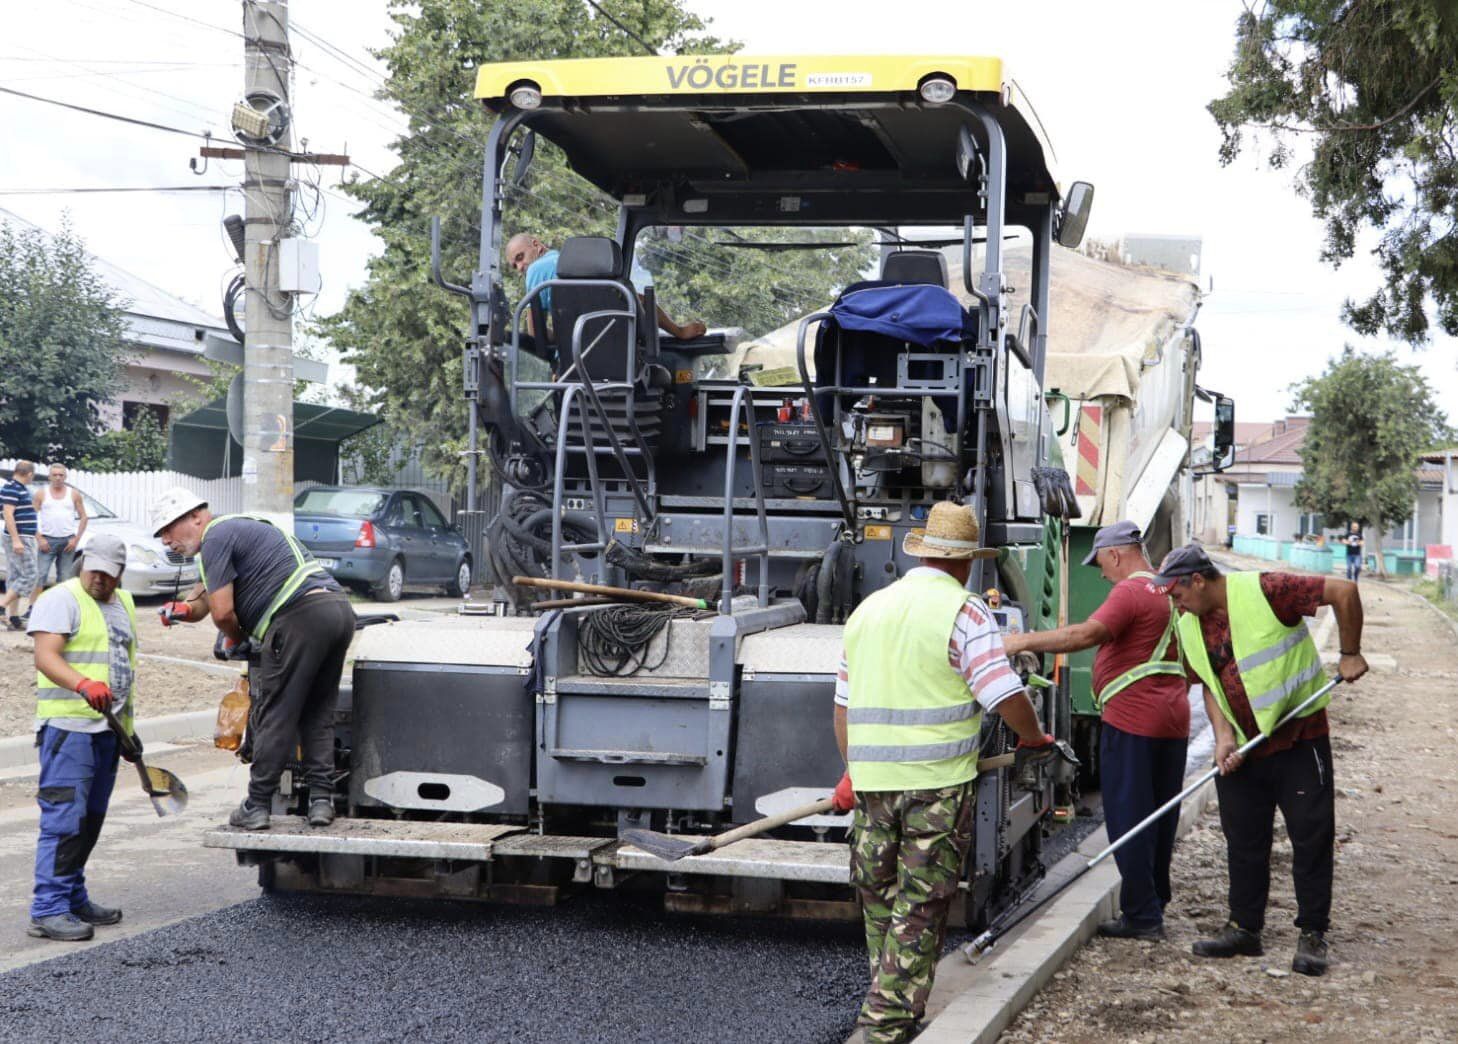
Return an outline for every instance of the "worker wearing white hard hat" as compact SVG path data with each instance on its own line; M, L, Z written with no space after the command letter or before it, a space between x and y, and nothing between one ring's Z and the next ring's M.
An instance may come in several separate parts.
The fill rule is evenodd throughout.
M354 632L354 613L341 587L293 536L265 518L240 515L213 516L205 499L180 486L164 493L153 506L151 520L155 534L175 553L198 559L200 582L184 600L168 602L159 610L164 626L210 617L220 633L215 652L220 658L248 658L254 698L249 734L251 766L248 796L229 817L230 825L245 830L266 830L281 776L297 745L302 749L303 775L309 794L307 811L310 825L326 826L333 820L334 712L344 659Z

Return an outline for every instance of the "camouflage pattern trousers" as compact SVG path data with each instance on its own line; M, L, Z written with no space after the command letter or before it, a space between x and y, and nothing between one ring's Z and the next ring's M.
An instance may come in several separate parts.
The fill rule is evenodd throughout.
M945 789L857 793L853 821L850 881L858 891L863 911L872 983L857 1019L865 1040L879 1044L898 1044L911 1038L925 1010L942 944L950 905L956 894L970 843L977 785L974 780Z

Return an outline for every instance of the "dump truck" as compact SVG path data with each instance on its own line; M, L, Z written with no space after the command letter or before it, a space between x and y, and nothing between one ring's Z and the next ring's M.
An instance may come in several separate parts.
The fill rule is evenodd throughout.
M673 910L858 917L848 878L848 816L816 814L715 852L670 862L631 842L634 830L701 838L826 797L843 769L830 724L845 619L858 603L912 566L901 541L943 499L970 506L999 557L978 564L968 588L987 595L1004 630L1053 626L1065 613L1067 523L1077 508L1047 395L1055 244L1077 246L1089 215L1093 186L1056 180L1042 126L998 58L950 56L734 56L529 61L482 66L474 92L487 117L478 268L469 282L453 283L433 251L436 282L462 297L470 319L462 360L469 425L470 502L485 482L501 494L483 562L491 597L447 618L386 623L361 632L338 722L338 819L321 830L292 817L306 796L286 777L271 831L211 830L204 843L233 850L270 888L548 902L574 889L651 889ZM631 282L636 262L692 239L700 263L763 238L795 264L814 264L830 229L833 240L876 245L854 281L796 323L792 366L746 366L736 338L720 330L686 342L659 333L654 290ZM975 839L963 882L960 917L975 928L1026 894L1043 873L1043 838L1070 814L1072 778L1060 763L1014 779L1009 731L992 715L982 728ZM554 277L513 296L505 276L503 207L541 141L559 148L571 170L617 206L616 234L562 242ZM1069 672L1043 665L1052 682L1032 690L1044 726L1065 741L1073 730ZM1017 305L1003 242L1016 232L1030 244ZM901 293L913 304L870 328L855 317ZM957 322L930 331L918 310L950 300ZM944 245L961 258L953 296ZM639 603L644 595L687 602L660 610Z

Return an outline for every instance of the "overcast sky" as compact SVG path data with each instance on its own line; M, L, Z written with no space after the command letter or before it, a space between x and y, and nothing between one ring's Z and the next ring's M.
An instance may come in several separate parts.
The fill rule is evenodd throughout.
M759 53L954 53L999 55L1035 105L1055 147L1060 178L1090 180L1098 188L1090 234L1110 239L1129 233L1177 233L1203 236L1205 280L1214 284L1200 319L1206 353L1202 384L1235 396L1241 420L1269 420L1286 412L1290 383L1319 372L1346 341L1377 349L1340 324L1342 299L1367 296L1377 284L1376 269L1365 255L1336 271L1318 261L1323 232L1283 172L1271 172L1254 152L1225 169L1217 161L1218 133L1204 106L1222 90L1239 2L1143 0L985 2L981 0L688 0L688 7L714 20L713 30ZM0 111L10 144L0 171L0 207L52 229L66 210L94 253L215 314L232 268L219 219L241 209L241 162L212 162L202 178L187 169L202 141L96 118L0 93ZM242 91L241 5L235 0L4 0L6 32L0 44L0 85L226 138L228 109ZM296 133L313 151L349 152L364 169L382 173L394 164L389 142L404 126L399 115L370 97L383 72L367 51L388 42L384 0L293 0ZM362 281L374 241L336 185L352 172L326 167L303 196L321 252L325 286L314 307L327 315ZM1444 403L1458 402L1458 341L1440 337L1424 351L1398 353L1420 364ZM228 193L92 195L13 194L18 190L94 187L228 185Z

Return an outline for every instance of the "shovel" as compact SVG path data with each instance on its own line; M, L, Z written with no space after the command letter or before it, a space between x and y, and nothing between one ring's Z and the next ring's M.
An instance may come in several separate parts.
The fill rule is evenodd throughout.
M188 800L187 788L177 776L166 769L146 766L142 759L138 743L121 725L109 707L102 711L109 726L116 735L125 754L132 756L144 791L149 797L159 818L182 812L186 807Z
M832 809L832 798L827 798L752 822L718 835L697 840L689 840L649 830L636 828L625 830L620 834L620 839L664 861L676 861L687 856L700 855L715 851L741 840L757 836L805 817L829 813Z

